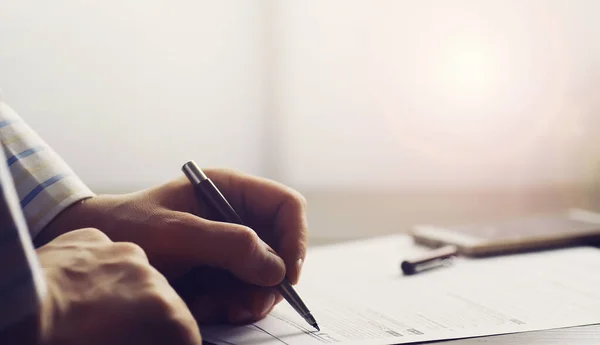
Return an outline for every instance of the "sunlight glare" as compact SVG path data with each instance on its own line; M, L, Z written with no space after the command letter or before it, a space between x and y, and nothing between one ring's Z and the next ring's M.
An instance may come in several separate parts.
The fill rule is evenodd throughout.
M473 42L461 42L453 45L445 52L444 57L443 72L439 75L444 79L442 82L444 91L449 96L459 102L479 102L491 96L494 92L499 79L498 70L499 65L497 58L493 52L485 49L485 44L475 41Z

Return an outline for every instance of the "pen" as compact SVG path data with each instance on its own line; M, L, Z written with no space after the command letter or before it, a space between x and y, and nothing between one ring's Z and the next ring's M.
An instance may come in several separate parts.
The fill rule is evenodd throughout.
M191 183L193 187L205 200L218 214L222 221L244 225L242 220L215 185L193 161L189 161L183 165L182 170ZM278 287L278 288L283 297L296 311L308 323L320 332L320 330L317 323L310 311L287 279L285 277Z
M452 263L452 259L457 255L457 246L449 245L434 250L427 253L422 256L415 258L404 260L401 264L401 268L405 275L410 275L427 270L444 266L448 266Z

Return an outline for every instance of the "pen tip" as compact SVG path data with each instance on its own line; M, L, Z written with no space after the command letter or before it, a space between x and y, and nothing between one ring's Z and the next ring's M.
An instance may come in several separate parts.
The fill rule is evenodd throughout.
M308 324L309 324L316 329L318 330L316 331L320 331L320 329L315 319L310 312L309 313L304 316L304 317Z

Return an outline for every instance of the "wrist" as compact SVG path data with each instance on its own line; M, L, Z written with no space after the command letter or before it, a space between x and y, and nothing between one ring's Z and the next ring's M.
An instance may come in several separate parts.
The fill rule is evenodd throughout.
M51 241L62 234L78 229L85 228L96 228L102 230L107 226L104 215L108 212L108 207L111 196L95 196L93 197L80 200L72 204L57 215L34 239L34 244L38 247L43 245Z

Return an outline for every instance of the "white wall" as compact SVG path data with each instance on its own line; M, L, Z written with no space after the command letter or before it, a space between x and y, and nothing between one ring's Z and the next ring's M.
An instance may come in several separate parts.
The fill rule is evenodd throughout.
M96 190L131 190L157 183L180 173L180 166L188 159L195 159L201 166L228 166L259 174L263 173L262 137L263 91L263 9L261 3L231 0L208 1L110 0L101 1L81 0L1 0L0 5L0 86L6 99L72 166Z
M567 183L600 177L600 169L600 33L598 1L543 0L405 0L307 0L303 1L275 1L279 47L275 89L279 90L277 108L281 116L283 147L280 153L282 174L287 182L302 188L361 188L489 186L507 186Z
M301 189L336 188L380 188L550 184L597 178L600 138L600 27L597 23L600 2L593 0L340 0L266 1L66 0L4 0L0 2L0 85L6 98L70 163L95 189L133 189L156 183L179 173L180 164L191 157L204 166L227 166L277 178Z

